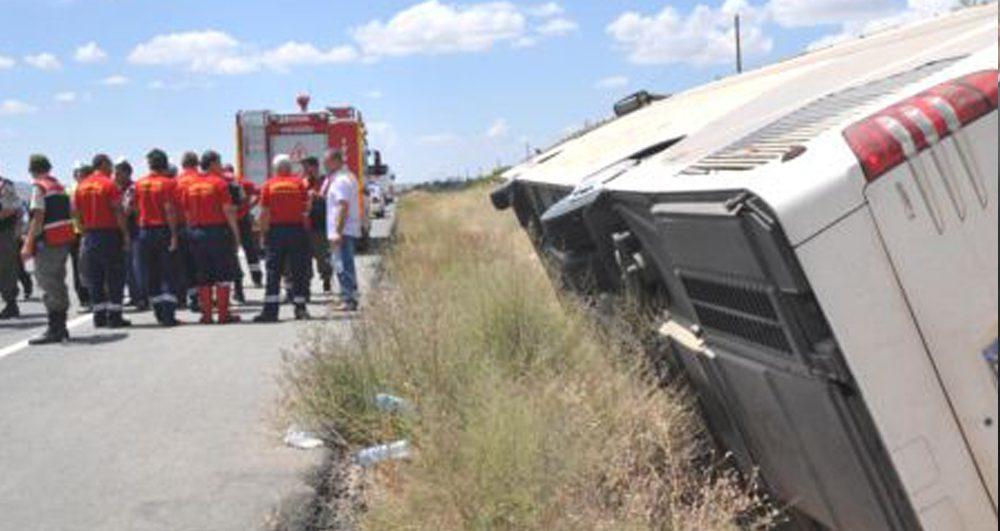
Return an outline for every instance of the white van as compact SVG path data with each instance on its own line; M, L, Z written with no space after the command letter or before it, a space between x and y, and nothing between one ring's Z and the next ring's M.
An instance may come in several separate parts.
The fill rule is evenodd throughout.
M587 174L564 172L557 185L544 176L559 172L537 161L516 169L517 177L495 194L494 203L512 206L566 286L596 297L631 292L663 317L659 331L673 359L696 389L712 434L748 475L757 470L768 491L791 507L795 522L804 528L855 529L996 530L997 522L998 111L997 6L967 9L805 55L765 70L780 79L745 95L736 80L728 83L742 94L720 114L706 109L704 122L681 120L683 127L662 126L664 148L608 162ZM651 116L653 108L681 100L683 93L634 114ZM563 169L585 167L563 160Z

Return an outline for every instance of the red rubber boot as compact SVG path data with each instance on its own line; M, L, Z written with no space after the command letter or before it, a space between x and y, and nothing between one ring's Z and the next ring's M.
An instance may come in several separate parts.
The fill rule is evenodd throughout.
M230 298L231 288L228 286L218 285L216 288L216 294L218 309L218 323L223 324L236 323L240 321L240 317L230 313Z
M199 322L202 324L213 324L212 309L213 309L212 292L212 288L209 286L198 287L198 302L202 316Z

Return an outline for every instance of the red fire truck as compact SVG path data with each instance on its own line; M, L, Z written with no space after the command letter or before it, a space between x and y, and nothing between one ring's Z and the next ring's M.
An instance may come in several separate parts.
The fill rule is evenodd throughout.
M264 110L240 111L236 117L237 141L237 171L242 179L249 179L260 186L271 174L271 161L276 154L288 154L296 163L309 156L322 160L325 151L331 148L342 150L349 169L359 178L359 202L361 206L363 225L363 240L367 240L370 224L367 213L365 187L367 168L367 135L361 112L352 107L330 107L315 111L309 111L310 95L301 93L297 99L299 112L281 113Z

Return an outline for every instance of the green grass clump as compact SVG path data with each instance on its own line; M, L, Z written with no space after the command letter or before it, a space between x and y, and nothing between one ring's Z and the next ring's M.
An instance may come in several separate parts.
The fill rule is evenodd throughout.
M491 211L482 187L450 194L410 194L399 207L399 238L385 259L386 286L370 296L349 337L330 328L315 331L304 354L290 358L286 373L288 396L293 413L327 429L331 439L341 440L350 449L406 437L415 445L415 458L405 463L385 463L378 468L361 525L373 529L734 529L736 516L756 513L762 505L721 468L700 469L706 455L700 423L685 392L675 385L664 388L649 380L629 337L610 337L554 291L528 240L510 215ZM415 403L415 415L387 415L374 409L373 397L384 391Z

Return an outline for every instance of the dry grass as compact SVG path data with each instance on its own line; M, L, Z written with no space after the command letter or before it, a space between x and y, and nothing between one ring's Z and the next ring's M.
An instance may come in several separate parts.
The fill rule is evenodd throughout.
M412 462L379 465L368 499L368 511L361 516L362 527L373 529L730 529L740 517L743 526L764 526L746 515L762 513L762 502L745 491L726 470L697 464L706 462L702 428L683 389L659 387L642 375L640 353L631 351L629 338L610 338L554 292L531 247L511 215L493 212L481 187L458 193L409 195L401 206L399 239L386 259L388 285L370 300L350 339L330 333L316 333L306 353L288 364L287 387L293 412L329 429L352 448L407 437L417 448ZM371 401L381 391L402 396L416 404L417 414L406 416L380 414Z

